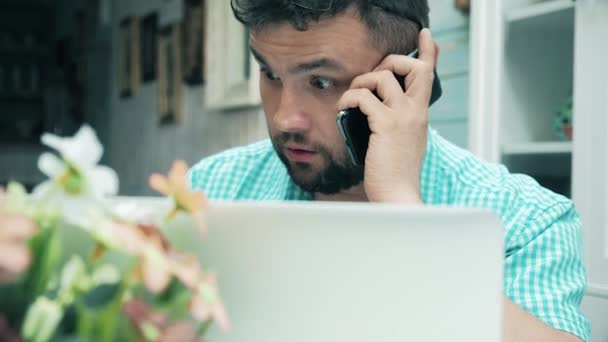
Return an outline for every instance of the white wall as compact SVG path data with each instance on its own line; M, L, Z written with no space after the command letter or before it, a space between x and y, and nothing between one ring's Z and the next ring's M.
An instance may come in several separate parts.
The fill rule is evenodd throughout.
M121 20L130 15L143 16L160 9L162 4L168 2L161 0L134 0L128 1L112 0L112 16L111 63L109 70L109 97L107 134L103 138L109 151L107 158L110 165L117 170L121 178L121 193L131 195L147 194L151 193L147 188L147 179L150 172L167 171L173 159L184 159L191 164L206 156L224 149L265 138L267 134L264 118L259 108L229 112L211 112L205 110L204 97L205 87L184 88L185 114L183 122L166 126L159 126L156 102L156 83L142 84L139 95L128 99L119 98L116 83L116 67L117 63L116 46L117 29ZM104 120L98 116L104 115L102 110L97 115L97 123Z
M431 28L434 38L440 46L440 54L437 68L438 74L442 84L443 92L442 98L430 108L429 119L431 126L450 141L462 147L467 147L468 135L468 115L469 107L468 103L469 85L469 17L455 8L453 0L429 0Z
M586 316L591 320L591 341L608 342L608 297L588 293L584 299L581 307Z

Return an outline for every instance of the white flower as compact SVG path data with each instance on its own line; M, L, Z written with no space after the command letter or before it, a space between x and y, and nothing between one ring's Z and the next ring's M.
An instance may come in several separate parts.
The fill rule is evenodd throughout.
M88 224L85 218L87 211L96 206L107 196L115 195L118 190L118 178L116 174L111 168L98 165L102 155L103 149L92 128L87 125L83 125L74 137L63 138L50 134L43 134L42 143L58 151L59 157L51 153L43 153L38 160L38 167L50 179L36 187L33 194L36 199L44 201L50 205L58 207L68 222L82 226Z
M97 165L101 158L103 149L92 128L87 125L83 125L73 138L64 138L49 134L44 134L41 139L44 144L58 151L61 159L50 153L42 154L38 162L38 166L42 172L50 178L49 182L41 184L38 188L42 189L54 183L70 195L91 195L97 198L116 194L118 190L118 178L115 172L108 167Z

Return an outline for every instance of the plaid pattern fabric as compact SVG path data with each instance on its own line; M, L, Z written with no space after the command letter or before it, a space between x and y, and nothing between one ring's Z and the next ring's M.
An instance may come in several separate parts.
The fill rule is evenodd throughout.
M542 188L530 176L510 174L505 167L487 163L443 139L438 133L430 129L426 154L421 173L421 190L423 201L428 205L435 205L486 208L498 214L505 228L505 254L504 293L512 301L552 327L569 332L588 342L590 334L590 325L579 309L586 288L586 273L582 259L581 223L572 202L568 199ZM203 160L191 169L189 175L192 188L204 191L210 199L223 200L312 200L312 195L305 192L292 182L284 166L275 153L270 141L266 140L255 144L230 150Z

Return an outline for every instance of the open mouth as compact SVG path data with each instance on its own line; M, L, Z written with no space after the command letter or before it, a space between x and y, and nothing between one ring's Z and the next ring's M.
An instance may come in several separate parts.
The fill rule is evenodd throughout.
M288 159L295 162L310 162L314 157L318 153L313 150L308 149L294 146L285 147L285 153Z

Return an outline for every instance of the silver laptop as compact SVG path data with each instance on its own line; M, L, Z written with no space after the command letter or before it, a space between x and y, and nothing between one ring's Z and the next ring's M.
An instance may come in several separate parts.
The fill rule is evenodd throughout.
M232 325L231 333L223 334L213 327L208 340L216 342L322 342L414 341L491 342L500 340L503 257L503 231L497 218L489 213L473 210L438 208L411 208L362 204L277 203L213 203L208 213L209 234L206 240L199 243L195 237L180 236L181 243L201 257L206 267L217 272L220 289L229 313Z

